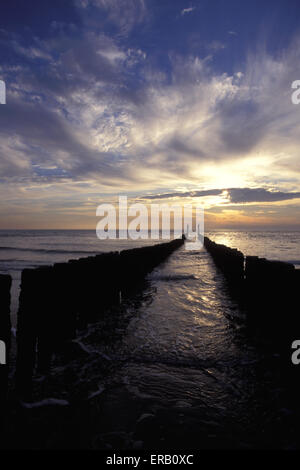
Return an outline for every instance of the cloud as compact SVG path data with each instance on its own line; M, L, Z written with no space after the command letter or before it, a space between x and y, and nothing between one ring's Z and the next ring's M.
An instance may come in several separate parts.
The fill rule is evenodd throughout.
M279 191L272 191L262 188L230 188L226 189L215 189L198 191L178 192L158 194L148 195L144 196L143 199L154 199L152 200L167 199L176 197L180 198L193 197L197 198L202 197L224 195L230 203L235 204L272 202L285 201L295 199L300 199L300 192L287 193Z
M288 77L297 74L296 52L293 46L277 59L266 54L250 57L245 69L231 76L212 72L210 57L170 55L170 80L163 74L157 74L155 64L145 60L145 54L139 49L122 47L110 37L90 31L81 34L80 38L70 36L64 31L47 41L40 41L34 46L54 58L36 68L23 63L16 74L8 65L1 68L7 78L10 104L0 116L2 135L8 138L17 133L22 142L25 160L38 165L48 160L72 177L82 178L93 174L95 181L105 174L115 181L126 175L133 181L168 187L170 179L176 184L188 179L196 184L224 184L228 187L254 184L257 178L265 178L265 165L271 166L270 183L282 178L283 165L287 179L294 177L296 188L298 180L296 172L299 140L298 129L298 109L290 103ZM255 171L255 177L249 178L251 171ZM284 147L286 155L278 153Z
M214 189L210 190L196 191L180 192L166 193L149 195L143 196L143 199L154 199L152 200L167 199L177 197L181 198L190 197L203 197L220 195L222 194L224 190L220 189Z
M298 181L296 173L299 141L298 126L299 113L297 107L290 104L290 76L296 76L299 52L292 46L280 57L274 58L265 53L250 57L244 70L231 76L213 72L210 57L170 55L170 78L156 72L155 64L145 60L145 54L139 49L121 47L116 41L102 33L84 32L78 38L63 31L47 41L39 41L34 47L53 58L35 68L24 62L16 74L9 65L2 65L2 72L7 79L10 104L0 116L2 134L9 138L18 133L28 163L40 164L46 159L75 177L82 177L93 172L95 180L104 174L118 177L129 175L133 179L168 187L170 176L176 185L183 179L211 184L224 180L226 187L255 183L255 179L264 177L266 164L271 168L270 181L282 178L283 164L286 178L294 177ZM255 174L252 179L248 177L252 170ZM280 154L279 149L284 149L286 155ZM235 173L237 181L231 181ZM13 46L16 51L16 37Z
M22 169L22 176L29 176L31 167L35 169L33 179L37 179L35 175L44 175L43 181L64 177L81 178L90 175L97 175L114 180L121 178L130 178L130 172L128 167L120 165L115 159L114 153L101 151L90 146L84 132L80 133L73 128L63 115L45 107L39 103L26 103L18 99L10 98L4 112L0 112L0 132L3 142L7 141L6 150L10 158L5 160L7 164L0 166L0 177L19 176ZM54 167L57 171L41 171L45 165ZM17 135L19 139L5 138L9 133ZM12 148L15 155L20 158L11 158ZM9 141L15 142L13 147L9 147ZM6 156L3 149L2 158Z
M295 199L300 199L300 192L287 193L279 191L272 191L261 188L249 189L251 188L232 188L228 190L229 199L231 203L241 203L264 202L272 202L285 201Z
M188 8L182 9L181 11L181 15L184 16L186 14L190 13L195 10L195 7L190 7Z
M226 45L220 41L216 40L214 40L207 44L207 49L210 51L214 52L214 53L224 49L226 48Z
M93 190L112 193L129 191L159 193L162 200L168 197L208 197L225 200L225 190L216 188L227 188L227 203L237 204L296 200L300 186L299 155L299 107L291 104L291 82L300 76L300 42L296 40L278 54L271 54L262 47L249 53L246 63L238 65L236 73L223 73L214 67L214 53L224 47L219 41L206 41L200 53L176 52L172 49L164 57L164 65L159 64L156 55L143 48L143 42L136 46L133 39L124 39L137 26L148 20L145 2L135 1L86 1L78 3L83 19L83 26L52 23L51 34L26 42L16 34L6 33L1 44L10 59L1 63L0 73L7 83L7 105L0 108L0 153L1 193L5 198L9 185L18 185L20 201L27 197L32 185L38 191L48 191L50 198L49 186L59 195L58 187L62 187L62 204L75 190L71 183L88 184ZM147 199L157 199L155 195L147 195ZM93 27L100 20L99 28ZM81 192L88 190L82 185Z
M127 36L132 29L137 25L142 23L146 20L148 12L145 1L143 0L78 0L78 6L88 10L90 6L98 8L101 13L106 13L105 21L116 26L120 35ZM99 21L103 21L102 14Z

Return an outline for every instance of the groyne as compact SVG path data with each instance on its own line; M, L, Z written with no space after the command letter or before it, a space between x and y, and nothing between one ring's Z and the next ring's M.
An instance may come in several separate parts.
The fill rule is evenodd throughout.
M10 315L10 294L12 279L10 275L0 275L0 428L1 426L7 393L8 375L8 368L10 349L10 345L11 339L10 334L11 330Z
M300 324L300 317L297 307L297 297L300 284L300 270L296 270L293 264L285 262L269 260L255 256L245 256L242 252L214 242L205 236L204 245L210 254L215 264L222 272L226 280L230 294L236 299L242 309L246 313L248 326L268 338L279 340L290 350L290 342L297 334Z
M16 387L22 398L30 397L32 390L32 378L35 371L45 374L49 371L54 353L63 349L68 341L76 338L77 332L83 329L89 324L103 318L139 285L141 286L147 274L162 262L175 250L184 244L184 240L178 239L167 243L116 252L106 253L33 269L25 269L22 273L18 315L17 334ZM297 337L300 325L297 303L297 295L300 282L300 271L295 269L292 264L251 256L245 256L241 251L216 243L205 236L204 245L211 256L216 266L224 276L230 295L234 297L246 315L247 325L256 333L265 338L277 339L290 352L291 343ZM11 276L0 275L0 339L6 346L6 354L8 359L10 344L10 298ZM7 388L7 366L0 366L0 404L5 400Z
M212 257L216 265L221 271L226 279L231 293L236 297L238 297L243 289L244 275L245 277L244 268L244 257L243 253L236 249L230 248L224 245L213 242L208 237L204 237L204 245L206 249Z
M105 253L94 256L34 269L25 269L22 273L18 315L16 380L18 393L23 397L30 398L32 391L32 378L35 370L45 374L49 370L53 353L60 349L65 342L76 337L76 332L102 317L107 309L120 303L122 296L127 294L139 284L145 277L151 271L184 243L183 239L177 239L167 243L116 252Z

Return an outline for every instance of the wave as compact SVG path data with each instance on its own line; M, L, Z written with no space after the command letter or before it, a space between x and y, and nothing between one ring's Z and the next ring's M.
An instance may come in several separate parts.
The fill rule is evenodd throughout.
M194 280L198 279L196 275L190 274L166 274L152 273L154 274L150 274L149 278L152 280L165 281L175 281L190 280Z
M29 409L42 407L47 406L69 406L69 402L65 400L54 398L47 398L40 401L33 402L31 403L22 401L21 404L24 408L29 408Z
M287 262L295 265L300 265L300 260L287 260Z
M271 259L270 257L270 261L276 261L274 262L278 261L288 263L295 265L300 265L300 259L296 260L298 259Z
M102 252L95 250L94 251L88 250L72 250L54 249L32 248L9 247L4 246L0 246L0 251L16 251L29 252L42 253L63 254L91 254L89 255L98 254Z

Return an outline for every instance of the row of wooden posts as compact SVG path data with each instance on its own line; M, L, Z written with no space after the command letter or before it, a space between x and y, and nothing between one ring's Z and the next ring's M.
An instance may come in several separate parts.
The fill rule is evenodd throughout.
M214 242L205 236L204 245L216 265L222 272L226 279L229 292L237 301L239 305L246 314L249 326L262 333L264 337L276 339L277 345L281 343L290 350L291 341L297 337L298 331L300 334L300 317L298 295L300 284L300 270L295 269L293 264L285 262L269 260L255 256L245 256L242 252Z
M26 396L31 394L32 377L35 368L41 373L47 373L50 367L53 354L67 341L75 338L78 330L86 327L88 323L94 322L101 318L110 307L119 305L120 299L134 289L145 277L151 271L184 243L182 239L177 239L170 242L118 252L105 253L94 256L72 260L66 263L59 263L49 266L23 270L21 280L21 290L19 302L17 336L17 353L16 376L17 390Z
M180 239L151 246L103 254L38 268L23 270L21 280L21 291L19 301L17 332L17 363L16 370L17 390L25 395L30 394L33 374L35 368L44 373L50 368L53 353L67 340L75 338L77 330L100 318L108 308L119 304L121 297L129 293L151 271L185 242ZM291 264L250 256L245 257L242 252L214 242L204 236L204 245L225 277L230 293L247 313L247 318L251 324L263 331L271 331L284 337L293 336L300 325L297 307L300 272ZM0 275L0 340L6 345L8 357L10 343L10 299L11 277L7 275ZM7 366L0 365L0 404L5 400L7 383Z

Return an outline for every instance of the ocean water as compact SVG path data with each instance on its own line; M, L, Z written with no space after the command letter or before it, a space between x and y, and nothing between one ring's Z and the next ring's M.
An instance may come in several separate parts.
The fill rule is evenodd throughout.
M147 245L160 242L151 240L99 240L96 236L96 232L91 230L0 230L0 272L9 272L15 279L20 271L25 268L65 261L71 258L77 258L114 250L120 250L138 246ZM245 255L256 255L272 259L287 261L300 267L300 231L288 232L260 231L249 231L218 230L206 232L206 235L218 243L237 248L243 251Z
M277 363L281 360L275 349L262 351L244 332L238 307L228 295L223 280L206 251L187 251L182 247L148 276L144 290L126 302L117 316L113 333L106 334L102 324L90 324L74 341L71 361L56 358L48 384L43 382L43 395L39 396L41 378L37 378L35 407L44 407L46 403L68 406L75 402L87 403L93 419L85 428L85 436L80 431L83 422L73 422L78 446L106 449L125 448L175 448L266 447L294 448L300 446L296 430L299 415L285 390ZM150 243L146 241L99 241L93 231L75 231L5 232L0 232L1 271L13 274L16 295L21 271L24 267L53 263L105 251L117 250ZM214 241L241 249L246 255L257 255L291 262L300 267L300 232L254 232L214 231L206 234ZM47 437L47 441L63 446L54 434Z
M232 231L220 231L207 232L207 236L216 242L235 248L237 248L246 255L257 256L263 257L272 260L276 260L285 261L294 264L296 268L300 269L300 231Z

